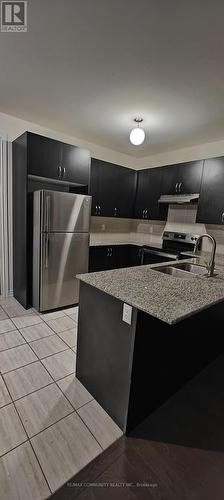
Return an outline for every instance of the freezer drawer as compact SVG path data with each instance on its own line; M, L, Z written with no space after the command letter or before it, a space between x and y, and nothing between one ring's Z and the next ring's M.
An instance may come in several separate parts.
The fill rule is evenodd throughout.
M91 197L87 196L61 192L43 190L39 192L35 193L35 197L40 196L41 200L40 204L41 206L41 223L40 232L74 232L78 233L83 232L89 232L91 207ZM38 211L38 204L37 209Z
M79 280L75 279L76 274L88 272L89 237L89 233L42 233L40 237L41 239L40 271L39 298L39 311L45 311L78 303L79 297Z

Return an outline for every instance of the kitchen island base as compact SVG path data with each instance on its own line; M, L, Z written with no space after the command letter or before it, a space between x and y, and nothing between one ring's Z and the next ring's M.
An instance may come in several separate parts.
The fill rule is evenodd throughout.
M80 303L77 352L77 367L76 376L122 430L126 434L152 412L160 406L189 380L224 350L224 344L220 327L223 323L224 317L224 304L221 302L190 317L171 325L133 307L131 325L123 321L123 302L111 296L88 284L81 282L80 291Z

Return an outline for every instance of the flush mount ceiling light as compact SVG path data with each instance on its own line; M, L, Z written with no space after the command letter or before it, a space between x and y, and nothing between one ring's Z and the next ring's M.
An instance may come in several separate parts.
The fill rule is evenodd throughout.
M137 125L137 127L133 128L130 133L130 141L133 145L137 146L142 144L144 142L145 138L145 131L140 127L140 123L144 122L142 118L135 118L134 121Z

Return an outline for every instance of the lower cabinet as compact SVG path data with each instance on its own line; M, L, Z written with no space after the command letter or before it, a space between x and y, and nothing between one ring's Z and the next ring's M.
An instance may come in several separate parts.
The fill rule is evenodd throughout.
M133 245L114 245L110 246L94 246L90 247L89 258L89 272L94 272L115 269L132 266L136 266L141 264L141 247Z

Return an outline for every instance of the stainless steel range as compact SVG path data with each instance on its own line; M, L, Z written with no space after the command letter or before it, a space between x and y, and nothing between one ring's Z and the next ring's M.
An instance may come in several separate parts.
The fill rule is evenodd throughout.
M184 252L189 252L193 251L198 237L198 235L185 233L173 232L168 231L164 231L162 239L162 246L144 246L142 250L142 259L141 264L150 264L163 262L182 259L189 257L184 255Z

